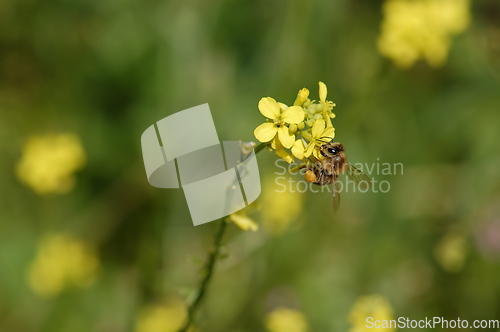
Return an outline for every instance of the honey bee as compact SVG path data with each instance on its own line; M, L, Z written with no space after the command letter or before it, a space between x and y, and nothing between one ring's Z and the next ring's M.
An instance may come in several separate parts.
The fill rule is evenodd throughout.
M305 174L306 181L319 185L328 185L333 183L333 208L334 212L337 212L340 204L340 196L337 179L339 175L346 171L347 176L358 186L363 185L370 186L371 182L368 176L348 162L345 154L343 144L336 142L329 142L320 147L320 154L325 158L322 160L317 162L313 165L303 165L307 170Z

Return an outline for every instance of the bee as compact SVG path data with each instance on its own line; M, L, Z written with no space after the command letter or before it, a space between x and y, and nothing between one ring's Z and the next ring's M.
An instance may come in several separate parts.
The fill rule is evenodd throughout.
M323 160L319 161L312 165L303 165L302 168L306 168L305 178L308 182L323 186L324 185L328 185L333 183L333 208L334 212L337 212L340 204L340 194L337 180L338 176L345 171L348 177L354 182L356 186L364 185L369 187L371 182L368 176L348 162L345 154L343 144L336 142L330 142L320 146L320 153L324 158Z

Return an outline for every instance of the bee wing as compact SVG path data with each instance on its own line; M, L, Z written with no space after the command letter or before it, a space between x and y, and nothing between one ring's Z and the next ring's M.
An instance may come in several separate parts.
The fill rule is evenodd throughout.
M338 177L334 175L333 180L333 208L334 212L337 212L339 208L340 204L340 191L338 185L337 178Z
M351 180L355 182L356 186L367 186L368 189L371 185L371 179L360 170L355 167L351 164L346 162L345 167L346 173Z

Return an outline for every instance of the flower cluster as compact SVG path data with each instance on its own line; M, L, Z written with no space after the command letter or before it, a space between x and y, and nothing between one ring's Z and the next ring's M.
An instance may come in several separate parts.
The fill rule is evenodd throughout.
M425 59L430 66L437 67L442 66L445 62L451 45L451 35L463 32L469 24L470 17L469 8L469 0L386 0L383 8L384 18L381 27L381 34L378 41L378 47L381 54L393 60L397 66L404 68L410 67L419 59Z
M41 240L36 258L32 263L28 272L28 278L31 288L40 295L50 297L58 294L67 287L77 286L83 288L90 286L95 279L99 265L99 261L94 251L87 243L67 235L61 234L51 234L46 236Z
M276 151L277 155L289 163L293 161L295 157L307 163L311 162L313 163L323 158L319 153L319 147L333 139L335 135L335 130L330 119L336 117L332 110L335 105L333 102L327 100L327 87L323 82L319 82L319 101L309 99L309 91L305 88L300 90L293 105L289 107L285 104L281 103L270 97L266 97L261 99L258 106L261 113L267 118L267 122L257 127L254 132L255 137L261 142L268 143L268 148Z
M23 148L23 154L22 158L17 166L17 174L19 179L30 187L39 194L58 193L65 193L69 191L74 187L75 181L74 173L85 165L85 154L78 137L72 134L58 134L56 135L34 136L29 139Z

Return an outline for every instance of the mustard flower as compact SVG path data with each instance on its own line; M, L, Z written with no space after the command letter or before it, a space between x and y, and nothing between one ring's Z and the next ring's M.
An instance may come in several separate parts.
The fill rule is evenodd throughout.
M257 127L254 133L258 140L266 143L269 150L275 150L278 156L289 163L293 163L294 157L307 163L313 163L322 159L316 146L320 146L332 140L335 132L331 120L336 117L332 110L335 105L333 102L327 100L327 87L323 82L319 82L319 102L309 99L309 90L304 88L299 91L295 100L293 106L289 107L285 104L276 102L272 97L262 98L259 104L259 111L268 118L268 122Z
M255 129L254 134L257 139L262 142L268 142L272 140L277 136L280 142L285 148L289 148L294 144L295 140L293 135L289 131L288 125L293 124L297 124L303 121L304 117L304 113L301 107L297 106L286 107L283 103L281 106L271 97L266 98L262 98L259 103L259 109L262 114L269 119L267 123L262 124Z
M20 181L31 187L37 194L60 193L65 193L72 189L75 183L74 173L85 165L85 154L79 139L75 134L59 134L57 135L33 136L27 142L23 148L23 154L21 159L17 166L17 175Z
M265 319L265 326L269 332L305 332L309 331L309 327L306 319L303 313L297 310L281 307L279 307L267 315Z
M305 157L309 157L312 153L316 159L321 159L321 155L319 153L319 149L315 149L315 147L320 147L326 143L331 141L335 136L335 131L333 127L325 127L325 120L319 119L314 122L312 129L311 135L308 133L304 133L303 136L310 141L308 146L304 153Z
M394 319L393 309L386 298L380 295L370 295L361 297L354 304L349 315L349 321L352 326L349 332L366 332L374 330L378 330L391 331L395 329L394 324L391 329L391 326L376 328L375 326L371 327L367 327L366 322L367 317L372 317L374 322L375 320L384 321L389 321Z
M42 296L50 297L58 294L66 288L74 286L84 288L91 286L95 279L99 265L99 262L93 248L88 244L71 236L63 234L50 234L43 237L40 242L36 258L31 264L28 270L28 278L29 284L33 291Z

